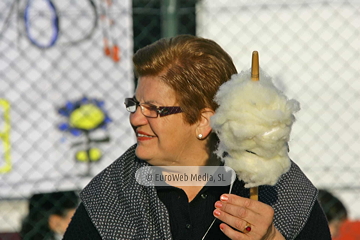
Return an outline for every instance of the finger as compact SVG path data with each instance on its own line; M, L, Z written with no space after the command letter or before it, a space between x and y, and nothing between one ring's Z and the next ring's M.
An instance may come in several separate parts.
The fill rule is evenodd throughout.
M249 239L249 237L248 235L241 232L235 230L226 224L225 223L221 223L219 227L220 227L221 231L228 237L233 240L242 240Z
M221 201L217 201L215 204L214 216L226 223L237 230L245 232L244 230L247 225L250 225L252 233L262 235L266 233L269 228L272 224L273 220L274 212L273 208L263 203L259 202L249 199L245 199L240 197L236 195L230 196L226 198L222 194ZM252 210L254 205L264 210L262 212ZM236 203L241 206L232 204L230 203Z
M272 223L273 219L274 211L271 207L266 212L258 213L251 210L247 208L230 204L226 202L217 201L215 204L215 208L221 210L221 211L233 216L233 217L241 219L248 223L252 225L264 226L266 227L270 225Z
M261 213L265 211L271 211L272 208L270 206L259 201L254 200L247 198L241 197L237 195L231 194L225 194L221 195L220 199L222 202L231 203L229 204L240 206L251 210L254 212Z
M233 228L238 231L240 231L244 233L247 232L245 229L250 224L245 220L241 219L219 209L215 209L213 213L215 217Z
M246 220L251 223L255 221L259 214L245 207L240 206L231 204L227 202L217 201L215 204L215 208L216 208L233 216L238 218Z

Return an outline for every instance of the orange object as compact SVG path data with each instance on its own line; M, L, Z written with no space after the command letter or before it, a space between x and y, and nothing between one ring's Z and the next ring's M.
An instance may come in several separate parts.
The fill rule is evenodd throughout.
M104 48L104 52L106 56L110 56L111 55L111 51L109 47L105 46Z
M120 50L118 46L116 45L114 45L112 51L112 57L113 61L117 62L120 61Z
M102 31L103 33L104 51L105 55L110 57L114 62L119 62L121 58L120 55L120 48L117 43L116 39L116 35L114 32L114 27L115 23L113 18L112 20L110 13L110 9L112 5L112 1L110 0L102 0L100 4L101 10Z
M360 240L360 220L357 220L353 221L347 220L341 225L340 230L339 236L333 238L333 240Z

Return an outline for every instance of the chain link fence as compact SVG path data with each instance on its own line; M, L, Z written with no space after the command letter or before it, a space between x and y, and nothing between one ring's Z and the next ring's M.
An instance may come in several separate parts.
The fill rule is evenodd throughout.
M197 6L197 34L217 41L231 54L239 71L250 69L252 51L258 50L260 58L260 67L273 78L274 84L289 97L300 101L301 109L295 116L297 120L294 124L290 138L290 156L302 169L317 187L327 189L336 195L346 206L352 219L360 219L360 183L359 179L360 169L359 142L360 132L359 114L360 104L360 48L360 1L320 1L300 0L284 1L276 0L271 2L263 0L247 1L243 0L233 1L229 0L217 1L203 0Z
M91 178L107 166L125 150L135 142L128 121L128 116L123 104L125 97L133 95L134 83L131 60L133 52L133 42L131 1L77 0L52 1L44 0L7 0L0 2L0 100L1 131L0 156L0 196L1 200L0 232L12 232L19 231L22 220L29 210L28 201L32 195L57 191L80 190L88 183Z
M28 199L34 194L53 191L81 190L90 179L109 164L134 142L123 105L123 99L133 94L135 83L131 63L131 57L134 51L162 37L177 34L194 34L213 39L226 49L233 58L239 71L249 69L252 50L257 50L260 55L260 67L272 77L275 84L289 97L299 101L302 109L297 114L290 141L290 156L303 170L317 187L329 189L344 202L352 219L360 219L360 181L359 141L360 77L359 61L360 19L360 1L317 1L295 0L290 1L204 0L126 0L108 1L97 0L91 1L6 0L0 2L0 179L0 232L18 232L21 225L21 221L28 211ZM92 121L83 113L88 111Z

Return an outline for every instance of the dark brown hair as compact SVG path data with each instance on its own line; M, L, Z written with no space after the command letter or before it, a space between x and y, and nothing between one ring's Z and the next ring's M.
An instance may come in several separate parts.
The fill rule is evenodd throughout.
M29 203L28 214L23 220L21 229L20 234L23 240L41 240L45 239L54 240L56 239L54 231L50 229L49 223L49 219L51 215L57 215L63 217L65 217L69 210L73 210L77 208L79 200L78 194L74 191L58 191L60 192L41 193L35 194L29 199Z
M167 39L161 39L137 51L133 57L136 77L147 76L161 76L164 82L176 92L176 98L184 113L185 119L189 124L195 123L200 117L201 110L207 107L215 110L219 106L213 99L221 84L230 79L232 75L238 73L231 58L218 44L211 40L199 37L188 35L181 35Z
M319 189L318 199L322 208L323 208L324 212L328 221L329 222L330 222L334 220L343 220L347 219L348 215L347 210L343 203L336 197L331 193L328 191L324 189Z

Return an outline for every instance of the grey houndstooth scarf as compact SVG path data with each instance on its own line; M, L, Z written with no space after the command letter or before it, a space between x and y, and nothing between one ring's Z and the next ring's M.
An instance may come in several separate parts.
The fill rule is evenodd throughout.
M155 187L148 187L138 184L135 179L135 174L136 170L143 166L149 166L146 162L139 160L135 155L135 151L136 145L135 144L113 163L94 178L84 189L80 195L90 218L101 236L104 240L127 239L172 239L171 235L168 212L163 203L159 199ZM293 161L290 170L282 176L278 183L274 186L259 186L259 200L272 206L275 211L274 223L277 229L283 234L286 239L294 239L300 232L304 226L309 216L317 196L317 190ZM232 192L240 196L249 197L249 189L245 189L241 183L237 180L237 184L234 184Z

